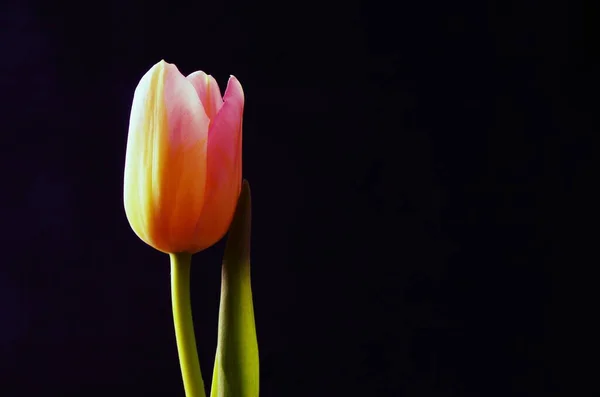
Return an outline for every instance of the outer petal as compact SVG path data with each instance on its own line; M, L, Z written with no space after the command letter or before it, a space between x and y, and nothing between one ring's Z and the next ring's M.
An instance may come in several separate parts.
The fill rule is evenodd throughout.
M151 203L148 190L150 190L149 184L152 179L146 164L150 162L152 148L146 140L146 124L152 124L147 116L148 112L153 115L156 110L152 106L157 100L157 86L161 80L162 67L160 63L155 65L142 77L135 90L130 117L129 129L127 142L124 177L124 206L129 223L136 234L146 243L151 245L149 234L149 219L148 214ZM155 132L153 128L151 134Z
M125 209L132 228L141 239L158 250L171 253L188 251L193 244L196 222L202 210L206 180L206 162L207 136L209 120L193 87L174 66L161 61L144 76L136 89L132 107L126 156L124 194Z
M223 104L223 100L221 94L218 84L214 78L202 71L197 71L186 77L193 85L200 99L209 118L213 120Z
M240 83L235 77L231 76L225 93L223 106L210 124L207 153L208 157L205 201L197 227L197 244L195 249L199 251L213 245L224 236L228 229L234 214L241 187L242 165L242 122L244 103L244 94Z

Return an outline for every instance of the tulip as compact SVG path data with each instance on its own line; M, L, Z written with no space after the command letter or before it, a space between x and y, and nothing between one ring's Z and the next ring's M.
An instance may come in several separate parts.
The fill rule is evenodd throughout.
M143 76L135 91L131 112L124 173L124 203L126 215L132 228L139 238L157 250L167 253L195 253L213 245L225 235L232 220L241 188L243 92L241 85L235 77L231 75L223 98L215 78L201 71L195 72L184 78L175 65L160 61Z

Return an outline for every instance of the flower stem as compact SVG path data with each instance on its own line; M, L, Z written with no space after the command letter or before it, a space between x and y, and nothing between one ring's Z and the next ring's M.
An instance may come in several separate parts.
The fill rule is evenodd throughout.
M186 397L205 397L205 391L198 358L192 316L190 294L190 276L191 254L183 253L170 254L171 266L171 286L172 306L176 338L177 346L185 393Z

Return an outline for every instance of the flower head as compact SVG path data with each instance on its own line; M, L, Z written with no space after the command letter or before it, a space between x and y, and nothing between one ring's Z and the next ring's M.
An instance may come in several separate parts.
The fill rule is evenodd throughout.
M158 250L168 253L186 252L194 253L213 245L224 236L232 219L241 187L242 121L244 102L244 94L240 83L234 76L230 77L225 93L222 98L216 79L200 70L184 78L175 65L161 61L152 67L142 78L135 91L131 112L124 173L124 204L127 217L134 232L145 242Z

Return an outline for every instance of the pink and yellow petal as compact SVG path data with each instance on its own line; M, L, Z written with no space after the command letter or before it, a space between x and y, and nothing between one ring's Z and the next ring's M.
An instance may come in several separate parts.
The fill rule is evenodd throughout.
M136 89L131 118L126 160L125 185L125 204L127 215L136 234L150 245L159 250L170 253L188 251L193 244L196 221L203 207L206 182L206 161L207 139L209 120L193 86L174 66L161 61L146 74Z

